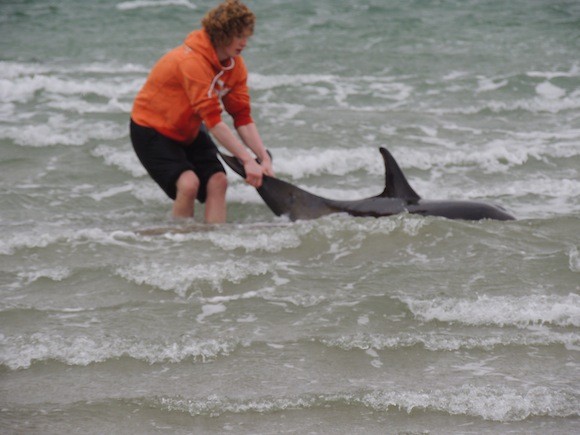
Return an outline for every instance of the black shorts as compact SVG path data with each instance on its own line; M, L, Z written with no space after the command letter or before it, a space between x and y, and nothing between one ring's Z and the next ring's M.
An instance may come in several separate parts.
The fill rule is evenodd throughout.
M207 194L207 183L211 176L218 172L226 172L217 157L217 148L203 125L193 143L189 145L184 145L161 134L151 128L140 126L131 119L130 128L131 140L135 151L139 159L149 174L153 179L171 199L176 200L176 183L183 171L192 170L200 180L200 185L197 198L201 203L205 202Z

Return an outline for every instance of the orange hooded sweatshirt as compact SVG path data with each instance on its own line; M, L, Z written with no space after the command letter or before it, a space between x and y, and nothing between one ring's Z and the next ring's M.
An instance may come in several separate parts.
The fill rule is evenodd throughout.
M247 86L247 70L241 55L230 59L227 66L221 65L206 30L195 30L186 37L184 44L171 50L160 59L151 71L146 82L136 97L131 115L134 122L142 126L151 128L168 137L185 144L193 141L198 134L202 121L209 130L220 122L222 110L220 100L226 110L233 118L235 128L252 123L249 92Z

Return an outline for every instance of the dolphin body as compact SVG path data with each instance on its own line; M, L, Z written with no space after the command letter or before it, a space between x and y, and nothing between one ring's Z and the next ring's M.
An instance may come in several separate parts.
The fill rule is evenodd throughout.
M262 186L256 190L271 210L278 216L286 215L292 221L303 219L313 219L333 213L347 213L353 216L362 217L380 217L389 216L405 212L427 216L438 216L451 219L474 220L488 219L501 220L514 220L515 218L500 206L478 201L440 200L436 201L423 199L413 190L396 161L386 148L379 148L383 157L385 168L385 187L382 193L376 196L358 200L334 200L321 197L308 192L292 184L276 178L264 176ZM245 179L245 171L240 161L234 157L220 153L221 157L229 167Z

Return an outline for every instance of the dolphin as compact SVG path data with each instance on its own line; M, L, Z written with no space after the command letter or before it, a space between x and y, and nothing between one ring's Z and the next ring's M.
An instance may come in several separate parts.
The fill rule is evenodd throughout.
M259 194L276 216L287 216L291 221L313 219L334 213L346 213L353 216L362 217L384 217L406 212L426 216L437 216L451 219L472 220L492 219L497 220L512 220L516 218L498 205L478 201L456 200L426 200L421 198L410 185L395 159L386 148L379 148L384 161L385 171L385 186L383 192L377 196L356 200L336 200L324 198L308 192L290 183L274 177L264 176L262 185L257 190ZM231 169L244 178L245 174L243 166L239 160L232 156L226 155L220 152L220 156Z

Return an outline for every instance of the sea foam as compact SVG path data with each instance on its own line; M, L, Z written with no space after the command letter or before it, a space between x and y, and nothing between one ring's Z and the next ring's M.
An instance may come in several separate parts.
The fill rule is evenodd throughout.
M563 333L546 330L538 330L514 333L496 334L492 336L481 336L473 337L434 332L425 333L413 332L390 335L374 333L370 334L361 333L333 338L319 338L320 342L329 347L337 347L344 350L351 350L355 349L366 350L370 349L379 350L384 350L406 348L416 346L421 346L430 351L454 351L462 349L479 349L488 350L502 346L540 346L561 345L568 349L580 349L580 335L573 333Z
M68 365L83 366L123 357L128 357L147 362L151 364L167 362L177 363L188 360L195 361L204 361L215 358L221 355L228 355L242 343L235 339L202 339L184 336L178 341L166 341L142 340L135 338L128 338L104 336L91 337L82 335L72 336L63 336L38 332L28 336L16 336L10 337L0 336L0 364L4 365L13 370L29 368L35 362L54 360Z
M580 296L572 293L566 296L548 295L532 295L523 297L507 296L479 296L475 299L436 298L424 300L401 297L400 300L408 305L409 309L416 318L426 321L459 322L470 325L490 325L526 327L532 325L545 324L559 326L580 326Z
M159 8L175 6L180 6L184 7L188 9L197 9L196 5L187 0L135 0L133 1L127 1L119 3L115 6L118 10L125 11L144 8Z
M22 249L43 248L55 244L63 242L72 246L76 246L88 243L95 243L105 246L117 246L134 247L131 242L137 238L136 234L130 231L106 231L101 228L89 228L77 229L65 228L62 226L45 225L37 227L33 230L20 233L13 232L9 237L0 241L0 254L11 255L18 250Z
M155 404L163 410L183 412L193 416L217 416L227 413L268 413L289 410L324 408L339 406L358 406L381 412L386 412L397 409L411 413L415 411L442 412L451 415L464 415L482 418L486 420L506 422L511 421L519 421L536 416L566 417L579 416L580 402L578 395L570 391L544 387L538 387L523 391L507 387L483 387L471 385L464 385L456 388L415 391L388 391L382 390L354 393L329 393L307 394L291 397L269 397L240 400L211 396L204 399L187 399L179 397L159 397Z
M214 261L210 264L183 265L165 264L160 262L150 263L141 263L119 267L115 272L123 278L141 285L146 284L165 291L173 291L180 296L186 296L189 289L204 284L208 284L215 290L220 291L225 282L238 283L250 276L257 276L267 274L272 270L272 266L266 263L246 260L227 260L225 261Z

